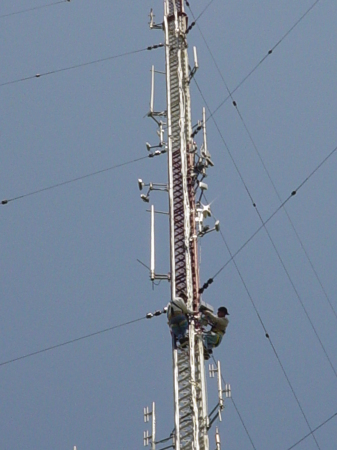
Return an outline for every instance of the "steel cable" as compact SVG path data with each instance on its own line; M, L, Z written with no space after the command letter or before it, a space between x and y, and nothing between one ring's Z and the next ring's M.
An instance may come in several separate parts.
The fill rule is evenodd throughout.
M140 161L149 157L149 155L142 157L123 163L119 164L97 171L81 176L62 182L43 188L15 197L9 199L5 199L1 201L1 205L5 205L11 202L49 190L69 184L90 177L121 167L127 165Z
M70 66L63 68L50 71L42 73L37 73L37 74L6 82L0 83L0 87L6 86L33 79L54 74L71 70L78 68L87 66L119 58L132 55L143 52L163 47L165 45L160 43L160 44L153 45L142 49L126 52L120 54L98 59L91 61Z
M258 233L284 206L293 196L297 194L298 190L304 186L304 185L317 171L337 150L337 145L323 160L305 179L295 190L291 192L291 193L279 206L261 225L245 242L233 255L216 273L212 278L213 279L221 273L224 269L243 249Z
M66 341L62 343L58 344L33 352L0 363L0 367L24 359L58 348L83 340L87 339L91 337L111 331L115 329L130 325L135 323L146 319L146 317L136 319L117 325L95 332L73 339Z
M27 9L14 12L6 14L0 15L0 19L3 18L20 14L36 10L53 6L63 3L68 2L70 2L70 0L59 0L61 1L56 1L56 2L38 6Z
M207 121L213 117L217 112L229 99L233 99L233 95L250 77L259 67L273 52L286 38L299 24L309 13L319 2L321 0L316 0L303 14L294 24L276 43L267 53L250 71L239 83L232 91L230 91L220 71L212 53L201 31L199 25L198 27L199 31L212 58L225 84L228 94L228 95L216 108L211 114L208 118ZM191 13L194 18L195 17L190 7Z
M222 238L230 255L233 259L234 265L249 298L251 302L257 316L264 331L265 335L269 342L280 367L283 373L289 387L297 404L306 423L312 435L318 449L321 449L318 443L302 406L291 382L286 371L277 351L271 339L266 327L258 310L251 294L246 284L239 268L234 258L227 242L222 232L221 233ZM324 351L326 355L326 352L323 346ZM315 330L316 336L317 334ZM328 356L329 362L330 360Z

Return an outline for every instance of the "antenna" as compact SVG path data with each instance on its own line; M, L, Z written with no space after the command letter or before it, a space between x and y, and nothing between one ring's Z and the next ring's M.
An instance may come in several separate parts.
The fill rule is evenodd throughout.
M197 51L195 46L193 47L194 55L194 66L197 70L199 68L197 56Z
M154 66L152 66L152 70L151 85L151 91L150 108L150 114L152 115L154 111Z
M203 109L203 121L202 119L203 127L203 149L206 157L208 156L207 143L206 123L206 111L204 106Z
M194 76L199 67L198 63L197 52L195 45L193 48L194 60L194 66L190 73L189 78L189 83L191 80Z
M155 73L164 74L166 73L164 72L156 71L154 67L154 65L152 65L151 70L151 84L150 105L150 110L147 115L148 116L152 118L159 126L160 122L155 118L158 117L166 116L166 111L155 111L154 108L154 102L155 82Z
M149 16L150 20L149 25L150 29L160 29L162 28L162 24L155 24L154 19L155 16L154 15L152 8L151 8ZM67 0L69 1L71 0Z
M155 278L155 247L154 228L154 205L151 205L151 253L150 272L150 277L153 282Z
M155 213L167 215L166 212L159 211L155 211L154 205L151 205L150 213L151 217L150 222L150 278L152 282L157 279L158 280L170 280L170 274L156 274L155 269L155 228L154 224L155 220ZM153 183L145 184L142 179L138 179L138 184L140 191L145 186L149 186L147 194L141 194L140 196L143 201L147 203L150 202L149 195L152 190L163 191L167 192L167 185L160 183Z
M148 446L150 441L151 441L151 450L156 450L156 425L155 406L155 402L153 402L152 405L152 411L149 411L149 408L147 407L144 408L144 423L150 422L149 421L149 419L152 415L152 430L151 435L150 435L148 430L144 431L143 438L143 442L144 446Z
M222 417L221 412L223 411L224 407L223 393L225 393L226 398L230 398L231 396L231 389L230 384L226 384L225 386L225 390L222 389L222 381L221 368L220 361L218 361L217 364L217 368L215 368L213 364L209 366L209 376L214 379L215 373L217 373L218 391L218 403L215 408L214 408L210 414L210 426L214 422L217 417L217 414L213 415L217 408L218 408L218 417L220 421L222 421Z
M220 437L218 429L218 427L216 427L215 442L216 440L216 450L221 450L221 446Z

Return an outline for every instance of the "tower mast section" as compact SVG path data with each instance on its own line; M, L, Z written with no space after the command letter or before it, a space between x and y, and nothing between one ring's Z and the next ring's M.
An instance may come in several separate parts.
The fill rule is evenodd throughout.
M170 239L171 293L172 301L184 291L187 297L186 303L190 310L199 311L199 276L197 248L196 213L194 182L194 159L193 148L189 83L190 79L187 48L186 32L188 25L188 18L184 11L183 0L165 0L163 28L165 35L167 104L168 166L168 179ZM209 450L207 430L208 426L203 347L201 337L192 321L189 326L189 350L172 347L173 361L174 399L175 415L175 437L174 442L175 450Z

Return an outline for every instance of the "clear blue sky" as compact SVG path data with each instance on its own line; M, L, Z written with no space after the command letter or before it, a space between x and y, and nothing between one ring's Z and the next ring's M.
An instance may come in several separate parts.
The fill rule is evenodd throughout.
M212 233L201 241L201 279L207 281L231 258L224 241L235 254L262 224L271 216L298 186L305 182L285 206L292 223L281 208L260 231L220 273L202 298L207 302L230 309L230 325L223 343L214 354L222 363L224 379L231 384L234 403L228 400L220 428L223 450L286 450L310 432L321 424L337 412L336 297L337 151L321 167L317 168L337 145L336 32L337 3L322 0L292 29L314 1L213 1L188 36L190 48L197 45L200 69L191 85L193 123L200 119L204 100L213 112L228 95L225 83L233 95L237 109L227 100L208 123L208 146L215 164L207 179L214 216L220 220L223 235ZM1 113L0 130L0 199L11 199L147 155L145 142L157 143L155 124L148 118L151 64L164 71L164 49L144 52L9 84L5 83L138 50L164 41L163 32L148 30L148 14L152 6L159 23L164 9L161 1L124 2L77 0L52 5L53 0L2 0L0 8L1 63L0 76ZM147 312L162 308L169 300L169 285L163 282L152 290L147 271L136 259L149 264L149 214L140 198L136 180L166 182L166 157L144 160L1 205L1 297L0 330L1 342L0 363L144 316ZM111 331L0 367L0 449L51 450L133 449L142 449L143 407L156 401L159 440L168 436L174 426L170 338L164 315ZM157 220L157 269L164 274L169 270L167 223L164 215ZM314 434L321 450L337 449L337 420L335 416ZM156 109L165 109L165 84L157 76ZM196 18L210 2L206 1L189 0ZM298 450L314 450L318 447L311 436L294 448ZM208 380L210 410L216 403L216 381ZM155 193L152 198L157 209L167 209L165 194ZM211 450L215 448L214 429L210 429Z

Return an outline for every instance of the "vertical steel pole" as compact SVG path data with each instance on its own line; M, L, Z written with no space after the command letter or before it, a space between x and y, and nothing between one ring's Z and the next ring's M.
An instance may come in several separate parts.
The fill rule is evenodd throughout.
M155 402L153 402L152 405L152 443L151 450L155 450L156 448L156 423L155 406Z
M151 73L151 90L150 107L150 113L153 113L154 111L154 66L152 66Z
M221 374L221 367L220 362L219 360L217 364L218 366L217 370L218 380L218 389L219 403L220 411L222 410L224 406L223 397L222 383Z
M216 433L215 437L216 443L216 450L221 450L221 446L220 437L218 430L218 428L216 428Z
M154 205L151 205L151 250L150 269L150 277L152 281L155 279L155 246L154 227Z

